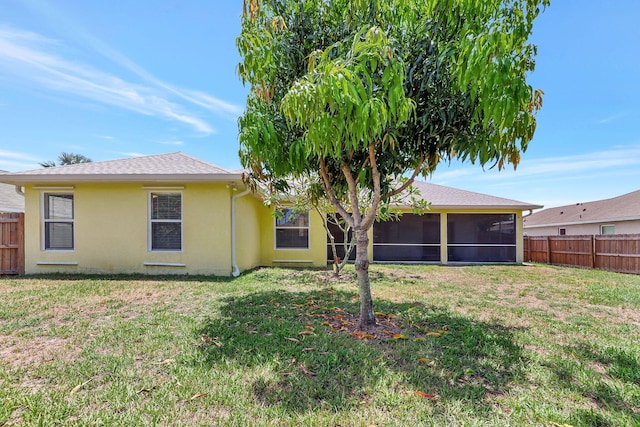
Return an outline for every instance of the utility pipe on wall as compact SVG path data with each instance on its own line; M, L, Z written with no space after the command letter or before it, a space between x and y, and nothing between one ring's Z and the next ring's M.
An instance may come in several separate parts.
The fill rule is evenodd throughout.
M231 205L231 257L232 271L231 273L233 277L237 277L241 274L237 263L236 249L237 251L236 234L236 200L250 193L251 191L249 187L242 192L232 196Z

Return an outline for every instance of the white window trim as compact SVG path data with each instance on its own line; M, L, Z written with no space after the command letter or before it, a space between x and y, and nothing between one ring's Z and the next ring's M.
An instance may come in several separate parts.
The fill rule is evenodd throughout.
M308 225L305 227L279 227L277 224L277 218L274 218L274 250L283 251L293 251L310 250L311 244L310 240L311 238L311 222L310 211L307 211ZM302 229L307 230L307 243L306 247L294 247L296 248L288 247L278 247L277 242L277 233L278 229L298 230ZM286 210L291 210L291 208L287 208Z
M184 248L184 196L182 191L168 190L154 190L148 192L147 201L148 199L148 243L148 252L161 253L182 253ZM152 224L156 222L180 223L181 238L179 250L169 249L152 249ZM152 194L180 194L180 204L181 216L180 220L152 220Z
M38 187L42 190L40 194L40 213L41 235L41 251L46 252L75 252L75 240L76 236L75 217L75 195L73 191L66 191L74 187L53 187L49 188L43 187ZM73 249L66 249L46 248L46 228L45 224L48 222L64 222L73 224L72 241ZM73 196L73 216L71 220L59 219L46 219L45 210L45 199L49 195L59 196L64 195L69 195ZM62 189L65 191L58 191Z
M566 235L566 228L564 227L559 227L558 230L558 235L561 236ZM563 235L562 230L564 230L564 234Z

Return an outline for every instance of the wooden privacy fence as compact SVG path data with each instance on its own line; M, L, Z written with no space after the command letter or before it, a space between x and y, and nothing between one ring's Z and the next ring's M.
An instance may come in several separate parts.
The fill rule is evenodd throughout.
M24 213L0 213L0 275L13 274L24 274Z
M630 235L605 235L551 236L524 236L524 257L525 261L584 268L599 269L627 273L640 274L640 234Z

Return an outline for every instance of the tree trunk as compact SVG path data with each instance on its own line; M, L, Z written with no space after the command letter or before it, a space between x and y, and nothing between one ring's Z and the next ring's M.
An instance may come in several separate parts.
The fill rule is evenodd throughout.
M356 245L356 252L355 269L357 274L360 302L360 311L359 328L365 328L376 324L373 308L369 277L369 271L368 248L369 239L367 234L367 230L355 229Z

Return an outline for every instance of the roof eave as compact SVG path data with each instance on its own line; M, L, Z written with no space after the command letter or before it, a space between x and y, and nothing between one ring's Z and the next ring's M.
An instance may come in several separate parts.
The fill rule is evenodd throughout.
M605 218L588 220L580 221L574 221L551 223L529 225L525 223L523 228L537 228L552 227L574 225L580 225L617 222L631 221L640 220L640 216L635 216L631 217Z
M52 184L107 183L206 183L239 182L243 182L243 174L238 174L235 173L231 174L119 174L115 175L83 174L55 175L12 175L8 174L5 176L0 175L0 182L16 185L35 184L45 185Z
M537 209L542 208L542 206L534 205L438 205L432 204L430 206L430 210L512 210L523 211ZM407 205L400 205L398 207L407 209L411 209L414 207Z

